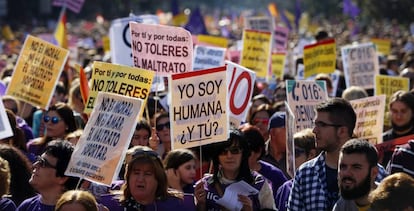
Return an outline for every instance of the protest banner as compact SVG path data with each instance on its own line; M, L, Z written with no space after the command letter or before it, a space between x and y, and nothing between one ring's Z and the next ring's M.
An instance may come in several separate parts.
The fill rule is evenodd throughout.
M293 178L295 174L295 168L296 170L295 161L295 150L294 135L296 126L295 125L295 115L288 105L287 101L285 101L286 115L286 124L285 122L286 128L286 156L287 160L286 161L286 172Z
M225 48L214 47L208 46L204 46L196 45L194 49L194 51L193 70L197 70L208 69L216 67L223 66L224 65L224 61L226 50Z
M96 61L93 63L89 94L87 103L85 105L84 113L90 113L94 107L96 98L99 92L105 92L128 96L142 99L145 106L149 96L152 83L153 79L155 73L152 71L126 66ZM143 113L143 108L139 113L139 117L141 117Z
M379 164L380 162L381 164L384 157L384 155L389 154L387 155L392 155L396 147L396 146L406 144L409 140L414 139L414 133L413 135L409 135L401 137L388 141L383 142L379 144L375 145L378 151Z
M378 96L374 96L350 101L351 104L356 114L357 118L354 130L354 134L359 138L362 138L367 140L371 143L375 145L376 144L382 143L383 126L384 118L385 95Z
M230 111L230 124L236 127L240 126L240 123L245 121L250 107L250 101L252 97L254 88L255 80L256 77L254 72L244 67L230 61L226 61L228 92L230 94L229 99L229 106L228 110Z
M303 58L304 66L304 77L306 78L310 76L315 75L319 73L325 73L329 74L334 72L336 67L336 46L335 39L331 39L309 45L306 45L304 48Z
M313 120L316 115L315 106L328 98L326 86L326 82L321 80L316 81L292 80L287 80L286 88L287 102L295 117L295 124L294 133L302 130L308 128L313 128Z
M385 105L385 111L384 122L384 126L391 126L391 124L390 119L388 114L389 112L389 104L390 98L396 91L400 90L409 91L410 87L409 80L409 78L403 77L394 76L380 75L376 75L375 78L375 84L374 95L384 95L386 96Z
M137 117L143 106L143 100L111 93L99 92L94 108L82 134L76 146L64 175L79 177L94 182L108 186L116 179L123 162L124 158L137 123Z
M13 132L9 121L7 113L6 113L4 105L2 100L0 100L0 140L13 136Z
M281 51L285 52L287 48L288 41L289 35L289 29L286 27L280 26L276 26L274 31L274 35L273 50L276 51L281 52Z
M131 38L130 31L129 22L133 21L136 22L152 24L158 24L159 20L157 16L153 15L138 16L132 15L133 16L116 19L112 21L109 32L110 38L111 61L115 64L119 64L129 66L133 66L133 60L131 50Z
M211 45L223 48L228 48L228 39L224 37L214 36L207 35L203 35L199 34L198 36L197 34L197 39L198 43L208 44Z
M274 28L273 18L265 16L257 16L253 17L245 17L244 22L244 29L254 30L261 31L272 32Z
M245 67L256 72L256 76L262 78L267 78L270 61L271 51L271 39L272 37L270 32L259 31L251 30L244 30L243 35L243 46L240 64Z
M7 89L6 94L33 105L41 108L47 110L52 97L54 93L55 87L69 55L69 51L63 48L54 45L36 37L28 35L18 58L12 77Z
M171 131L172 149L189 148L227 140L229 123L228 119L229 115L227 111L227 91L226 66L216 68L176 74L169 77L169 90L171 90L170 101L171 102L170 109Z
M272 59L271 67L272 71L272 73L275 77L276 78L283 80L284 70L285 67L286 53L279 52L277 53L272 53L271 57Z
M52 4L54 5L52 6L60 6L69 8L72 12L77 13L79 13L81 10L83 6L85 0L53 0Z
M373 38L372 37L371 42L375 44L377 48L377 51L385 56L388 55L390 55L391 49L391 40L389 39L385 39Z
M341 48L342 56L343 67L345 75L345 79L347 87L354 86L359 86L366 89L374 89L374 76L379 74L379 64L375 45L371 43L365 43L363 44L345 46Z
M156 71L157 75L166 76L173 74L193 71L192 65L193 55L193 44L191 34L183 28L170 26L145 24L130 22L131 35L132 41L132 53L134 66L139 68Z

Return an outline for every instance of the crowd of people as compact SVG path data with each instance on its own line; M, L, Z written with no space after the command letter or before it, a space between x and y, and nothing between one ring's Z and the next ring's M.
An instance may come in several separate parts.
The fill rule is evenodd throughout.
M397 146L393 152L386 152L380 156L375 146L371 143L354 135L357 116L349 101L373 95L373 90L366 90L360 87L347 87L341 80L335 93L316 106L316 115L313 119L313 127L294 133L294 175L288 171L286 108L286 79L294 79L295 75L287 75L282 79L278 79L275 87L258 82L255 87L247 118L238 128L230 126L228 140L191 149L172 149L170 114L161 106L155 93L151 94L148 105L158 105L148 111L137 124L117 180L109 187L64 174L76 145L83 134L83 130L88 121L88 116L83 113L85 106L81 96L79 75L67 64L57 84L48 110L40 109L13 97L4 95L4 91L12 76L19 48L8 41L2 45L0 95L14 135L0 140L0 210L10 211L55 210L183 210L293 210L414 210L414 202L410 198L414 188L414 140L407 140L406 144ZM393 23L381 31L376 23L371 28L361 29L361 34L342 33L346 26L339 23L315 35L315 39L322 39L331 36L343 43L361 40L369 36L392 38L391 56L380 56L381 74L406 77L414 82L414 50L413 35ZM383 142L414 135L414 91L399 90L391 96L388 104L391 126L384 127ZM77 60L86 70L91 69L92 61L110 61L101 48L86 49L78 45L79 54ZM232 197L233 202L221 202L228 189L241 182L247 183L254 191L248 194L237 194ZM328 88L332 88L332 81L324 75L318 75L316 79L327 81ZM291 36L292 47L297 40L297 34ZM337 68L341 70L341 61Z

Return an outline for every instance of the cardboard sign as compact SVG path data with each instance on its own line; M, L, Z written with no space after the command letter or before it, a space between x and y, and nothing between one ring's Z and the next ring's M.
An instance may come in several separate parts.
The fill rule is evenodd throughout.
M315 106L328 98L326 86L326 81L317 81L287 80L286 88L287 100L289 107L292 111L295 117L295 124L294 133L302 130L308 128L313 128L313 120L316 115Z
M379 74L379 63L378 59L375 45L371 43L365 43L363 44L348 46L341 47L343 66L347 87L354 86L359 86L365 89L370 89L374 88L374 76Z
M244 28L246 29L262 31L272 32L274 28L273 23L273 19L270 17L265 16L262 16L258 17L246 17L244 23Z
M136 126L138 114L144 102L140 99L103 92L99 92L96 101L94 109L76 146L64 175L75 176L94 182L108 186L115 180L121 167L128 147Z
M304 77L306 78L310 76L314 75L318 73L332 73L335 71L336 59L336 46L335 39L330 39L325 41L310 45L304 46L304 54L303 59L305 68Z
M11 126L2 100L0 100L0 140L3 139L13 136L13 132Z
M96 98L99 92L105 92L128 96L136 98L142 99L145 105L149 96L152 82L154 76L154 72L152 71L126 66L113 64L109 63L99 62L95 61L93 64L92 75L90 82L90 87L88 99L87 103L85 105L84 113L90 113L94 107ZM143 109L139 113L141 118L143 113Z
M153 25L130 22L131 36L132 40L131 44L132 48L133 62L134 66L139 68L156 71L157 75L166 76L173 74L188 72L193 71L192 65L193 55L193 44L190 32L180 27L167 26L161 25Z
M383 75L376 75L375 78L375 86L374 95L384 95L386 96L385 103L385 114L389 114L389 104L390 98L396 91L400 90L409 91L410 86L409 83L409 78L404 77L400 77ZM386 126L390 126L391 124L390 120L389 115L385 115L384 118L384 125Z
M262 78L267 78L268 74L268 70L270 62L271 48L271 39L272 37L270 32L259 31L249 30L244 30L243 37L243 46L241 59L240 64L245 67L256 72L256 76Z
M383 54L384 55L390 55L391 51L391 40L389 39L384 39L372 38L371 41L372 42L376 45L377 49L377 51Z
M356 124L355 126L354 133L358 138L362 138L367 140L374 145L382 142L384 116L385 99L385 95L381 95L379 96L374 96L355 100L349 101L354 109L357 116Z
M169 82L171 92L170 99L171 104L170 107L171 133L172 149L189 148L227 140L228 134L228 126L227 95L226 66L222 66L217 68L171 75Z
M216 67L222 66L224 65L224 61L226 50L225 48L212 47L208 46L199 46L197 44L194 50L194 54L193 69L196 70L208 69Z
M286 171L293 179L294 177L296 168L295 163L295 148L294 137L296 125L294 124L296 123L295 119L296 119L295 115L288 105L287 101L285 101L286 115L286 120L285 126L286 124L286 159Z
M272 66L271 64L272 73L276 78L283 79L285 65L286 57L286 53L272 53Z
M277 26L276 25L274 32L274 40L273 49L276 51L286 51L288 43L289 34L289 30L287 27Z
M133 66L133 60L131 50L131 39L129 23L131 21L135 22L153 24L158 24L159 20L157 16L153 15L145 15L141 16L133 16L122 18L116 19L112 21L109 32L110 36L110 40L111 60L113 64L119 64L129 66Z
M246 68L232 62L226 61L228 91L229 95L229 103L230 119L230 123L236 127L240 126L240 123L245 121L249 109L254 87L256 77L254 72Z
M12 78L5 94L13 96L20 100L47 110L52 97L54 93L55 87L69 55L69 51L63 48L54 45L43 40L30 35L28 35L26 39L16 64Z
M228 39L224 37L213 36L207 35L197 35L197 41L200 43L207 44L223 48L227 48L228 46Z

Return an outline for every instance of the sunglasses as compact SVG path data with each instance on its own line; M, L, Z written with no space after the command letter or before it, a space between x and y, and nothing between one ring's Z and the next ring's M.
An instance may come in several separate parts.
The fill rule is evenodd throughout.
M43 121L46 123L50 121L52 122L50 123L57 124L60 120L60 118L56 116L47 116L47 115L43 117Z
M36 158L36 162L35 160L34 165L38 164L40 167L45 168L51 168L56 169L56 166L53 165L44 158L40 156L37 156Z
M253 124L255 125L259 123L262 123L264 125L268 125L269 121L269 119L267 118L258 118L253 120Z
M230 147L225 149L219 154L223 155L227 155L228 153L229 152L234 155L239 154L240 154L242 150L238 147Z
M132 154L132 158L143 157L159 158L158 154L154 151L143 150L141 149L136 149Z
M157 124L156 126L156 130L159 131L163 130L166 126L167 129L170 129L170 122L166 122L168 123L161 124Z

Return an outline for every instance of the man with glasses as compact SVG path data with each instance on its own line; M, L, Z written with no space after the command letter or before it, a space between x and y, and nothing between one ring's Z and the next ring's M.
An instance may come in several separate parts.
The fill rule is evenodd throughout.
M288 202L288 210L331 210L336 202L339 198L339 190L338 186L337 173L339 154L342 145L351 138L354 130L356 119L356 114L349 102L341 98L331 98L316 105L316 115L314 121L315 124L313 130L316 140L316 148L323 150L317 157L302 164L296 172Z
M36 161L33 165L33 171L29 182L32 186L39 194L22 202L22 204L16 209L19 211L31 211L35 210L48 211L53 211L56 203L60 196L67 190L75 189L78 181L78 178L66 176L64 174L71 157L74 148L68 141L62 140L56 140L50 142L45 149L44 153L40 156L37 157Z

